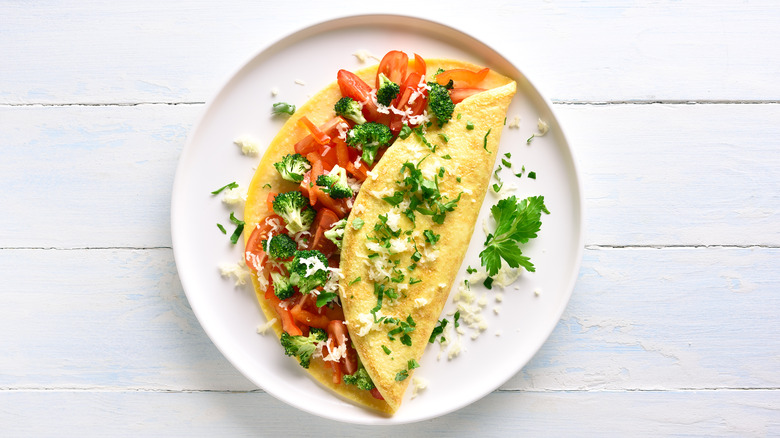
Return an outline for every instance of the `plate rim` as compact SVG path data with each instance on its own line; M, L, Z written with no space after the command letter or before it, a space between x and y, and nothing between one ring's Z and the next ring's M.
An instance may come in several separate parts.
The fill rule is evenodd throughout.
M380 25L387 26L394 24L386 21L402 22L411 27L422 24L434 25L445 31L457 34L462 38L468 39L487 48L520 73L523 79L541 100L554 119L560 140L570 158L572 180L575 184L578 220L572 222L578 237L570 277L560 296L561 303L556 310L555 322L544 328L544 336L538 345L534 345L533 352L523 363L518 365L515 374L521 371L540 350L557 326L571 299L581 268L584 251L584 239L585 209L583 183L576 154L572 148L558 115L551 102L515 64L512 60L479 37L438 21L412 15L389 13L368 13L364 14L338 14L325 19L311 20L278 38L266 43L231 71L226 78L219 82L218 88L206 102L196 122L190 130L178 160L172 188L170 220L173 257L181 285L189 304L201 327L222 356L249 381L276 399L295 408L319 417L350 424L379 425L393 425L408 424L440 417L464 408L480 400L508 381L504 380L495 387L490 388L474 399L431 414L410 419L394 420L399 417L377 414L372 421L363 421L320 412L298 404L281 394L268 390L253 379L243 365L226 352L214 336L214 329L208 324L203 311L192 305L193 288L180 266L182 258L177 242L187 237L178 235L175 224L179 223L179 204L184 204L182 190L185 164L195 142L196 134L202 129L212 108L235 80L261 56L320 33L383 21Z

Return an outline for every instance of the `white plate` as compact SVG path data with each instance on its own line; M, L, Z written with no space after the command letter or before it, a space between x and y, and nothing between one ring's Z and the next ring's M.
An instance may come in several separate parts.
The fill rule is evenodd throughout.
M478 40L450 27L416 18L372 14L331 20L296 32L265 49L243 66L211 101L181 155L173 190L172 211L173 249L180 278L192 308L207 334L229 361L249 379L274 397L308 412L339 421L368 424L399 424L433 418L466 406L493 391L517 373L541 347L557 323L569 299L579 268L582 252L582 203L579 180L571 151L549 104L511 62ZM246 134L267 146L284 121L270 116L271 104L280 100L301 105L309 96L335 80L338 68L354 70L362 66L352 54L360 48L381 56L392 48L429 57L449 57L487 66L518 81L518 93L508 111L508 118L521 117L520 129L505 128L501 140L501 154L512 152L513 171L518 172L521 166L537 173L536 181L503 172L505 181L518 185L517 196L543 195L551 214L543 217L542 233L522 250L535 264L538 272L525 275L503 293L502 303L495 300L496 292L474 285L478 295L487 294L488 300L484 313L490 327L476 340L463 336L464 351L450 362L444 353L438 361L439 346L430 344L415 375L429 380L429 387L412 400L408 391L401 409L390 419L345 402L318 384L290 358L285 357L276 337L257 335L256 327L265 322L250 286L234 287L233 282L220 276L216 265L222 262L236 262L242 257L241 245L233 246L214 224L221 223L231 232L234 228L227 218L231 210L209 192L234 180L247 187L259 158L243 156L233 140ZM485 238L480 225L497 199L488 194L461 273L469 265L479 267L478 256ZM527 145L526 140L535 130L539 116L550 124L550 132ZM271 97L272 87L280 90L277 97ZM444 312L454 309L450 302ZM236 208L238 218L243 208Z

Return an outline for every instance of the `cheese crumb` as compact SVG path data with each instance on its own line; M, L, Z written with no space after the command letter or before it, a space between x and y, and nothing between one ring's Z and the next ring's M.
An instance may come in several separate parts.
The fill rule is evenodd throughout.
M502 335L502 330L498 330L495 332L495 336L497 336L497 337Z
M247 136L243 136L234 140L234 144L241 147L242 153L248 156L257 155L260 150L259 144Z
M304 86L306 85L306 82L300 79L296 79L294 82L299 85Z
M520 125L521 117L517 114L512 120L508 122L507 127L513 129L519 129Z
M227 277L231 276L235 277L235 286L245 285L247 280L252 274L248 267L246 265L244 259L240 259L238 263L220 263L219 268L220 272L223 277Z
M367 62L367 60L372 59L377 60L375 61L380 61L380 58L379 58L368 51L369 50L363 49L359 49L361 50L357 50L355 53L351 54L357 58L357 59L361 64Z
M277 320L276 317L265 323L258 326L257 329L257 333L260 334L265 335L266 333L273 325Z
M536 297L540 296L541 292L541 289L538 288L534 290L534 294Z
M375 171L371 170L373 171L368 171L367 174L369 176L373 179L371 180L375 180L377 179L379 175Z
M222 202L228 205L238 205L242 204L246 201L248 194L247 188L243 188L239 186L234 188L226 190L223 196Z
M423 307L428 304L428 300L426 298L422 297L419 297L415 299L415 302L414 306L415 308L419 308Z
M539 137L543 136L548 132L549 128L549 127L548 123L539 118L537 124L538 131L539 131L535 136Z
M278 95L279 93L279 89L277 87L273 87L271 90L271 95L274 97Z
M417 396L418 392L425 390L429 384L428 380L421 377L414 376L412 379L412 389L411 398L413 399Z

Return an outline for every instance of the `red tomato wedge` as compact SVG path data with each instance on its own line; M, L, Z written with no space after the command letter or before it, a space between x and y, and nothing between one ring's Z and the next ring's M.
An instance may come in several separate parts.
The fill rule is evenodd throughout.
M325 315L318 315L309 311L304 309L307 303L316 301L314 294L308 294L303 296L294 307L290 309L290 313L295 321L297 321L304 325L311 327L319 328L324 330L327 329L330 321Z
M322 208L318 211L310 230L311 235L308 250L317 250L323 253L325 257L329 257L337 252L337 248L334 243L325 237L324 233L332 228L333 224L337 222L340 218L331 210L326 208Z
M347 353L340 361L342 370L344 374L354 374L358 368L356 352L349 341L349 335L344 321L338 320L332 320L328 325L327 332L328 330L329 339L333 340L337 347L347 344Z
M423 58L415 52L414 57L414 61L412 67L412 71L421 75L422 76L426 76L427 67L425 62Z
M275 310L280 319L283 330L292 336L298 336L304 334L301 330L296 324L294 320L290 311L280 307L281 300L273 294L268 299L272 306Z
M295 152L305 156L309 153L317 151L317 147L320 143L316 141L313 135L309 134L294 145ZM319 130L326 135L331 138L338 136L338 127L339 123L344 123L346 126L347 122L342 118L337 116L320 126Z
M309 188L308 186L310 205L312 206L316 205L318 197L318 192L320 192L316 185L316 181L319 175L323 175L323 165L319 155L313 152L307 155L307 159L308 159L312 166L310 173L310 177Z
M306 128L307 128L313 137L316 142L322 145L327 145L330 141L331 137L324 132L312 122L305 116L302 116L297 122Z
M384 56L379 65L376 78L376 88L379 88L379 74L383 73L384 75L397 84L401 84L406 77L408 65L408 57L404 52L398 51L390 51Z
M245 261L247 266L251 269L256 272L262 269L265 263L267 256L262 246L262 240L267 240L274 227L271 223L278 223L283 230L285 222L279 215L272 214L259 223L257 227L252 231L245 247Z
M371 91L371 87L356 75L349 71L343 69L338 71L337 76L337 82L341 91L342 96L349 97L359 102L363 102L369 99L369 95Z
M374 388L370 390L371 395L376 399L380 400L384 400L383 396L381 394L378 390L377 388Z
M484 80L489 71L489 68L483 68L482 70L475 72L464 69L453 69L442 72L436 76L436 81L441 85L445 85L452 79L455 87L474 87Z
M459 103L468 97L472 95L480 93L487 90L480 88L453 88L450 92L450 96L452 100L455 104Z

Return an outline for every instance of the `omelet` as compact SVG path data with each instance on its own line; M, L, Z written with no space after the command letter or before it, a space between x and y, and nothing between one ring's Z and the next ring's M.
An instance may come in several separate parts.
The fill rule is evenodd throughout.
M398 410L417 363L440 316L466 252L488 186L509 104L516 91L516 83L511 79L490 70L479 86L486 89L456 104L452 119L441 127L434 121L426 129L397 140L381 157L360 189L347 220L341 249L339 295L351 341L363 366L375 384L381 399L352 385L333 383L330 368L321 360L312 360L308 372L318 381L345 399L387 415ZM297 190L299 185L283 179L272 165L294 151L295 143L310 133L297 122L303 114L317 126L335 117L334 105L342 96L336 81L316 94L290 117L267 148L250 185L244 215L245 229L253 230L271 213L267 201L268 193ZM432 77L440 69L481 70L478 66L456 60L426 59L427 77ZM432 198L409 210L415 192L402 181L413 172ZM260 306L268 320L279 318L271 302L265 299L267 285L253 275L253 282ZM372 83L377 74L377 65L354 72L364 81ZM283 332L278 320L272 328L279 337ZM397 236L383 240L376 236L384 232Z

